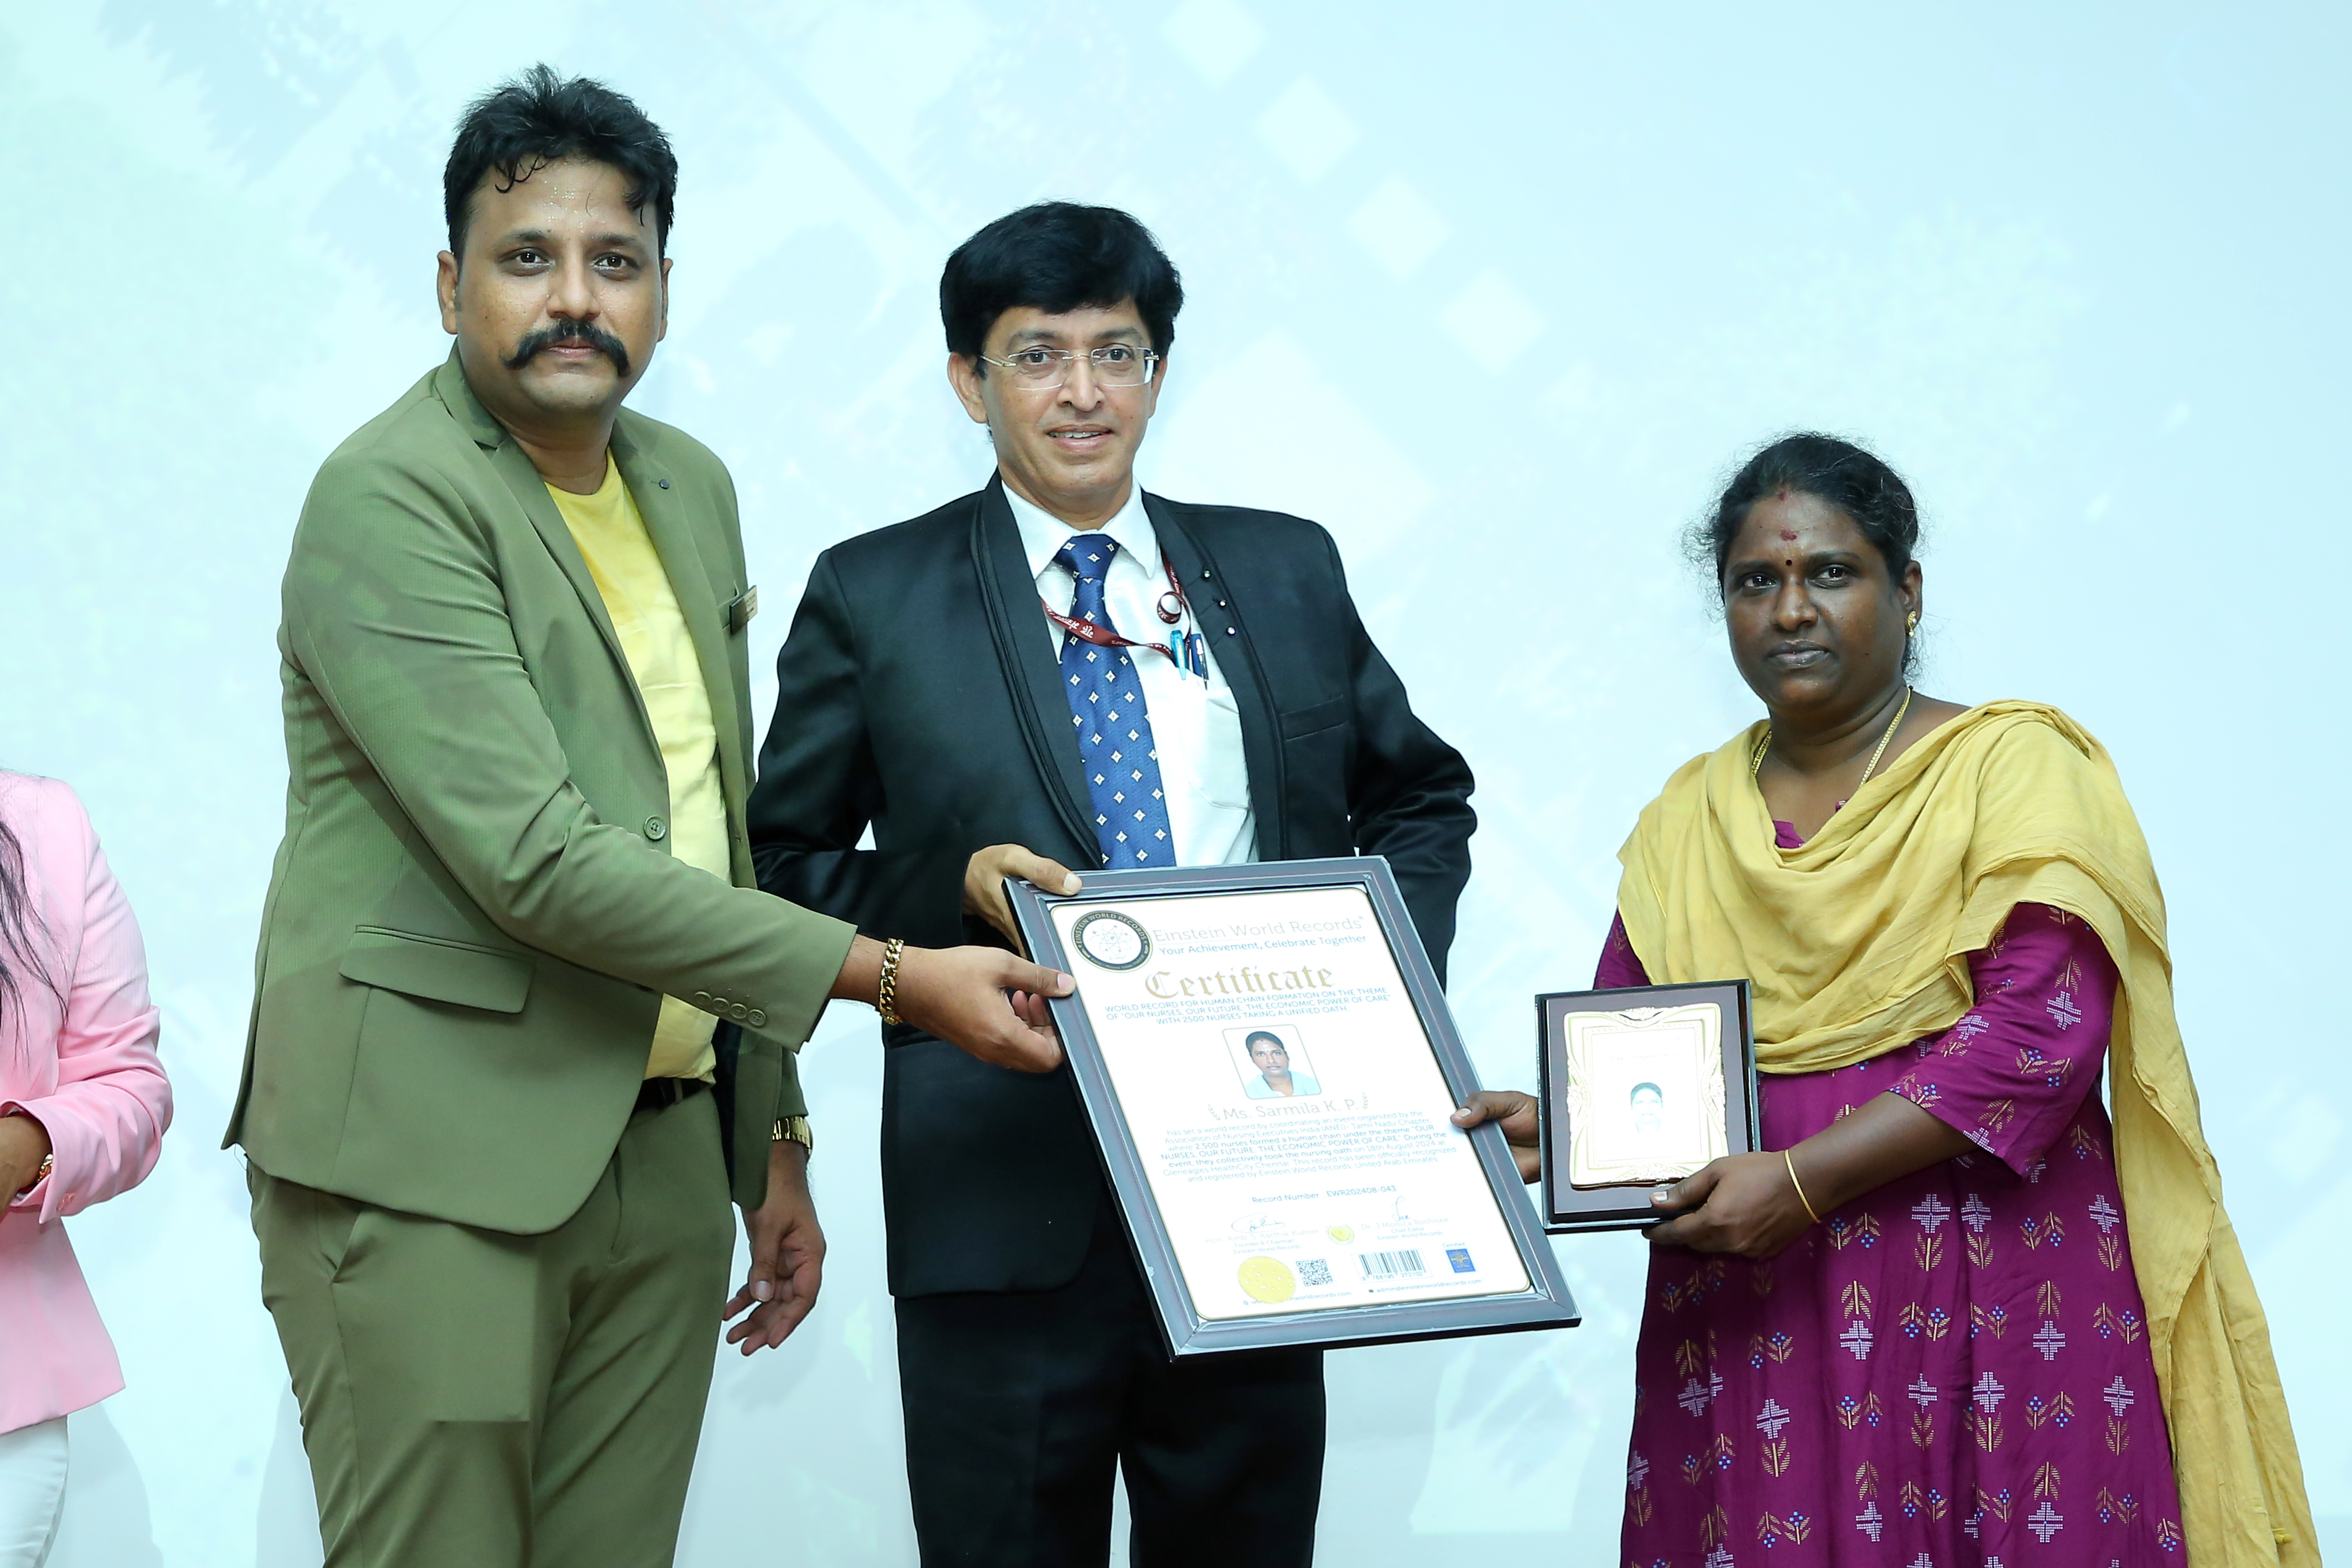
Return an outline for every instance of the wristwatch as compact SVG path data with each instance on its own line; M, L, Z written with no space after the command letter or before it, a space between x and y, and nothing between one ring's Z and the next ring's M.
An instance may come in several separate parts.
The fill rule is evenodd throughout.
M775 1122L772 1135L772 1142L793 1142L801 1145L806 1156L813 1157L814 1148L812 1124L806 1115L796 1115L780 1119Z

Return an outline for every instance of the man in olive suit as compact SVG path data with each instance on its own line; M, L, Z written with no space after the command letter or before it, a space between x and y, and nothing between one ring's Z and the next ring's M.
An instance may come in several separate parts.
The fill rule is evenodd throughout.
M814 1302L823 1247L803 1177L810 1136L793 1059L831 996L870 1002L998 1065L1045 1071L1059 1058L1040 999L1069 982L996 950L883 948L842 922L757 891L744 818L751 743L746 626L753 608L727 470L691 437L620 407L665 331L675 162L665 137L627 99L540 68L475 103L460 128L444 182L451 247L438 258L440 309L456 352L329 458L306 500L284 582L281 646L289 819L266 904L245 1078L227 1138L247 1150L264 1282L300 1404L329 1565L660 1565L671 1562L724 1304L744 1352L782 1342ZM753 1263L729 1303L730 1195L743 1208Z

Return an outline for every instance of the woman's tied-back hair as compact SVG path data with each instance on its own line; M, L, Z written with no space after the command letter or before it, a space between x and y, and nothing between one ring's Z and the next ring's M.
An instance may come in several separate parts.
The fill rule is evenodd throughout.
M976 361L983 353L988 331L1004 311L1024 306L1057 315L1085 307L1109 308L1131 300L1143 321L1153 352L1167 355L1184 296L1179 273L1146 226L1123 210L1048 201L1020 209L982 227L956 249L947 262L940 282L940 310L949 351Z
M1882 554L1892 576L1899 580L1915 556L1920 531L1916 502L1908 487L1883 460L1854 444L1825 434L1801 432L1779 438L1753 455L1727 485L1712 514L1694 528L1689 543L1695 561L1711 563L1718 595L1729 551L1755 502L1785 490L1808 494L1844 513Z
M562 79L542 62L474 100L462 119L444 172L445 205L451 251L462 262L472 195L486 175L495 175L500 190L509 189L546 164L566 158L581 158L609 165L629 181L625 198L632 210L654 207L657 251L665 254L677 181L677 163L667 136L627 98L588 78Z

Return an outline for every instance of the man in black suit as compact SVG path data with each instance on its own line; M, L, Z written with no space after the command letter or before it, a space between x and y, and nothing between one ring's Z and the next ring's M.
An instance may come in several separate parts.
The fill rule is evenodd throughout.
M1014 935L1002 879L1075 891L1072 869L1384 854L1441 974L1469 863L1471 773L1421 721L1355 613L1332 539L1317 524L1273 512L1176 503L1135 489L1132 464L1158 397L1182 292L1175 269L1139 223L1112 210L1051 202L1015 212L976 234L950 257L940 287L951 384L972 418L989 426L1000 468L985 488L922 517L845 542L818 558L779 662L780 695L748 815L763 888L881 937L934 945ZM1070 1083L991 1068L916 1029L887 1027L881 1159L912 1498L924 1564L1105 1564L1115 1469L1125 1465L1138 1564L1303 1564L1311 1559L1325 1433L1319 1352L1255 1352L1169 1362Z

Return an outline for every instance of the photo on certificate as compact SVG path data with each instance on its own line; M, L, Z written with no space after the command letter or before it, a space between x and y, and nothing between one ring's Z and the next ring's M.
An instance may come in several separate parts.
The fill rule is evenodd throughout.
M1450 1114L1478 1085L1385 862L1370 858L1088 876L1080 894L1061 898L1013 880L1005 885L1033 954L1077 976L1076 995L1053 1004L1069 1064L1172 1356L1281 1345L1339 1345L1572 1325L1577 1312L1498 1129L1454 1127Z
M1228 1052L1233 1058L1247 1099L1268 1100L1318 1096L1324 1089L1295 1025L1268 1024L1223 1031Z
M1543 1176L1547 1226L1553 1230L1602 1229L1656 1223L1648 1194L1655 1185L1681 1180L1726 1154L1756 1148L1757 1110L1747 984L1740 982L1549 994L1538 998L1543 1088Z

